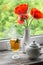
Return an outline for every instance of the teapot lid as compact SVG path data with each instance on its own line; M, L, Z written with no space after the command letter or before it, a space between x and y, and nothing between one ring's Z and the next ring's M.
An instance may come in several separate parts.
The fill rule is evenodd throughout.
M30 44L30 47L36 48L40 48L40 47L39 43L38 43L34 41Z

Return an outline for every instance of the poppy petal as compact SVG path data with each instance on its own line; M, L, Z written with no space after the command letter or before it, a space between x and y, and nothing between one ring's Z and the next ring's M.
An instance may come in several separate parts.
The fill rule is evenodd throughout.
M24 21L22 20L18 20L19 25L20 24L24 24Z
M27 13L28 8L28 4L21 4L17 6L14 10L15 13L18 14L18 15Z
M34 17L32 18L38 19L43 18L43 13L38 10L39 9L33 8L32 8L30 12L30 14Z

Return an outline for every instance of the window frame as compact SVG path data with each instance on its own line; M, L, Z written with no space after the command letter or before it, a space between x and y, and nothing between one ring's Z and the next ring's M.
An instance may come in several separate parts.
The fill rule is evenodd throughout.
M10 44L8 43L10 43L10 39L1 39L0 42L0 50L6 50L4 49L11 50ZM38 43L43 45L43 35L37 35L35 36L30 36L31 43L33 41L39 42ZM22 46L21 45L21 47L22 47Z
M43 34L39 35L34 35L30 37L31 41L35 41L39 43L39 44L43 44Z

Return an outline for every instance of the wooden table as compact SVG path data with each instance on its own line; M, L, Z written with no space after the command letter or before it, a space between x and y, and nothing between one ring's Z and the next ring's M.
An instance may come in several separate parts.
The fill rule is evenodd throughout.
M22 53L22 54L20 54L20 58L16 60L12 59L12 56L15 53L11 51L0 51L0 65L31 65L32 64L43 62L43 54L37 60L29 60L28 56L25 54ZM43 48L40 50L43 51ZM21 53L21 52L20 53ZM42 64L41 64L42 65Z

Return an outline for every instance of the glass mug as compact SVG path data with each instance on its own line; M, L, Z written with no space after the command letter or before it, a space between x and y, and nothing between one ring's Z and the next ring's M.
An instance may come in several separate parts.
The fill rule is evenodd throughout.
M11 39L10 41L11 49L12 51L16 51L20 49L20 40L18 39L14 40L16 39Z

